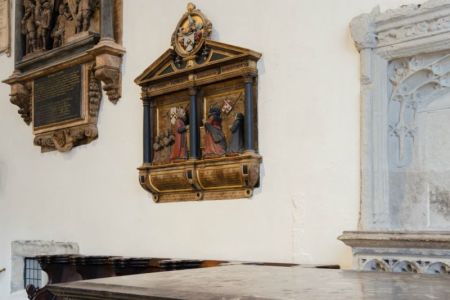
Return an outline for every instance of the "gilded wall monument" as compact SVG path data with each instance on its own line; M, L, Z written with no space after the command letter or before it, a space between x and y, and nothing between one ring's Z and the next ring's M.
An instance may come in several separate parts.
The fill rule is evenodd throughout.
M57 150L65 153L76 146L89 143L98 137L97 120L103 89L111 102L116 103L121 96L121 68L122 57L125 52L121 44L122 0L20 0L15 3L15 24L18 29L15 33L15 71L5 82L11 86L11 103L19 107L19 114L27 124L32 124L35 136L34 144L41 147L42 152Z
M0 53L6 53L9 57L10 53L10 49L11 37L10 39L11 31L11 27L10 23L11 23L10 13L11 9L10 5L10 0L0 0Z
M179 21L172 36L172 48L166 51L134 81L142 88L142 99L144 106L144 163L139 169L139 177L141 186L152 193L156 202L161 202L248 198L252 196L254 187L259 184L259 166L262 159L258 152L257 107L257 62L262 55L254 51L217 42L210 39L212 25L205 15L190 2L186 12Z

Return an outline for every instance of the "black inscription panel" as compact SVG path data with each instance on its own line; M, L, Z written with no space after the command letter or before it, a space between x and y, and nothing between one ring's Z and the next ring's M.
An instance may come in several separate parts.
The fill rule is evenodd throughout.
M36 128L55 124L66 121L82 119L82 66L75 66L47 76L42 78L36 79L34 83L34 127Z

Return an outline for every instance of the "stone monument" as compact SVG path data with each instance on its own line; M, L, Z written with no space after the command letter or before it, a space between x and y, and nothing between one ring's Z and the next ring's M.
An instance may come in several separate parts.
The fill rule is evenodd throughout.
M101 87L105 91L110 101L116 103L121 96L121 63L124 50L121 44L122 0L17 0L15 6L15 71L5 82L11 86L11 102L19 107L19 113L27 124L32 124L35 136L34 144L41 147L42 152L57 150L63 152L70 151L73 147L91 142L98 137L97 124L98 113L101 102Z
M446 273L450 271L450 179L450 7L450 1L432 0L420 5L409 5L382 13L376 8L371 13L358 16L351 23L351 33L361 57L361 106L362 118L361 165L362 183L361 196L360 231L343 233L340 239L353 248L354 267L358 269L403 272Z
M143 163L139 168L139 180L142 187L152 193L154 201L159 203L168 202L250 198L253 194L253 189L259 185L260 164L263 158L258 154L257 99L257 80L258 76L257 63L262 54L251 50L210 40L212 24L204 14L190 2L185 12L178 23L172 36L172 48L167 50L134 81L141 87L141 97L144 107L144 121Z

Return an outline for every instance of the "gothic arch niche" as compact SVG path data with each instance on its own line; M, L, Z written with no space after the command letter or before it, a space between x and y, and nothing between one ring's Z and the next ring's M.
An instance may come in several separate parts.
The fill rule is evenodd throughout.
M450 254L450 159L450 0L431 0L420 5L408 5L382 12L377 6L372 12L358 16L352 20L350 27L361 61L361 199L359 231L345 232L339 239L353 248L354 268L363 269L362 259L369 257L381 260L387 257L393 261L402 261L405 256L419 268L409 268L425 273L423 263L434 261L436 257L444 257L447 265Z
M390 94L388 110L389 136L388 148L389 166L390 205L393 225L407 229L417 229L426 228L435 229L444 228L450 224L450 199L448 191L450 184L450 127L445 125L450 119L450 96L449 92L450 60L449 51L428 54L420 54L412 57L393 60L388 64L389 86Z

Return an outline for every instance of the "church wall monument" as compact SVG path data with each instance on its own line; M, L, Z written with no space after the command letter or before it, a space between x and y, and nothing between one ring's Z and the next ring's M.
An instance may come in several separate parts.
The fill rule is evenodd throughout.
M257 62L262 55L254 51L217 42L210 39L212 25L205 15L190 2L186 12L180 20L172 36L172 49L168 50L139 76L135 81L141 88L144 107L144 163L139 169L139 179L143 188L151 192L156 202L171 202L175 201L250 198L259 180L259 168L262 158L258 153L257 118Z
M11 86L11 103L19 107L19 113L27 125L33 124L34 142L44 152L56 150L63 152L69 151L76 146L89 143L98 137L97 121L101 98L101 87L105 91L110 101L116 103L121 96L121 60L125 51L121 45L121 24L122 0L21 0L15 2L15 20L16 30L14 38L15 48L15 71L5 82Z

